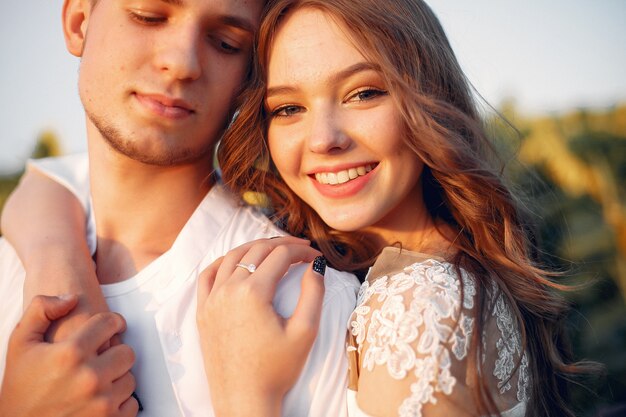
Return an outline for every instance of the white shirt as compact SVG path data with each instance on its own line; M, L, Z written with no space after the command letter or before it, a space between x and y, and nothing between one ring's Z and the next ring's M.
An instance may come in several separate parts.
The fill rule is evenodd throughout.
M123 337L125 342L134 348L137 358L133 371L137 381L137 392L145 408L140 416L150 417L199 416L214 416L203 365L195 319L196 307L196 278L211 262L231 249L251 240L284 234L265 217L251 208L242 206L222 187L216 184L206 196L183 228L170 249L131 278L118 283L101 286L109 307L125 317L128 327ZM319 333L300 378L284 399L283 416L346 416L345 391L347 383L347 363L345 355L345 325L354 307L359 284L354 276L328 268L325 277L325 293ZM0 333L0 379L4 373L4 361L9 334L21 316L24 271L12 247L6 241L0 240L0 291L2 295ZM91 248L95 249L95 230L88 189L88 164L86 154L38 161L31 164L71 190L84 205L89 219L88 238ZM299 296L301 277L306 265L291 267L286 277L280 281L273 304L278 313L288 318L294 310Z

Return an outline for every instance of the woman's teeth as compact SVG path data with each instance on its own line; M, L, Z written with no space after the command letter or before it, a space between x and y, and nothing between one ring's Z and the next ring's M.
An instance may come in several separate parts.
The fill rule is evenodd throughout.
M315 174L315 177L318 182L322 184L328 184L332 185L341 184L345 183L360 176L365 175L373 169L372 165L368 164L368 165L361 166L340 171L336 172L318 173Z

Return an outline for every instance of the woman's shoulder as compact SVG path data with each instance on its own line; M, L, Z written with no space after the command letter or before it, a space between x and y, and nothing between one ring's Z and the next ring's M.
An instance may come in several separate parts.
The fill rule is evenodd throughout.
M408 352L401 345L411 346L416 355L428 351L434 355L440 346L447 345L452 339L453 353L460 360L466 356L473 323L472 312L476 290L474 280L466 272L443 260L430 258L420 260L404 265L399 265L395 272L379 276L369 276L360 289L355 310L350 325L351 334L356 338L357 350L361 350L365 342L369 350L362 359L365 367L373 367L375 362L385 361L376 352L383 352L391 354L396 351ZM413 361L409 360L397 369L390 369L391 375L402 379L408 371L404 368L413 366ZM389 333L398 332L389 338L376 336ZM402 364L394 362L394 366Z
M455 321L461 318L460 314L463 310L468 311L473 309L476 292L476 284L474 278L464 270L441 258L413 252L392 252L388 251L383 253L371 270L361 287L358 295L356 315L368 314L372 309L399 312L396 306L402 305L404 314L423 316L427 311L437 311L435 315L428 316L445 321Z
M350 320L348 349L351 360L351 389L357 391L357 401L374 415L377 407L391 407L403 415L428 415L414 411L430 408L434 403L445 404L454 415L463 415L463 411L454 409L453 403L472 404L466 383L472 334L476 331L476 302L478 281L466 271L443 259L419 254L401 259L395 254L391 254L393 261L383 260L384 268L375 265L360 290L356 308ZM486 291L488 316L481 330L484 369L493 375L493 389L507 396L528 386L524 376L519 383L512 382L511 375L522 354L519 334L506 301L493 282ZM382 385L395 387L386 406L382 403L368 404L368 395L378 391ZM517 399L503 399L502 411L516 404ZM527 399L522 392L519 400ZM528 363L522 361L521 368Z

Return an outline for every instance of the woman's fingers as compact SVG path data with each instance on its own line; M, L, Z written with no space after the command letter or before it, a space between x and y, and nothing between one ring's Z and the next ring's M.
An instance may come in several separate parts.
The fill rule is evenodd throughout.
M266 239L262 239L250 242L233 249L226 254L215 279L215 286L220 286L227 282L231 282L235 279L245 279L252 273L245 268L236 266L238 264L253 265L257 268L272 251L277 248L282 246L299 247L310 247L310 241L290 236Z
M215 285L217 273L223 261L224 257L220 257L210 265L203 271L201 273L198 278L197 288L198 288L197 294L198 304L203 300L207 298Z
M304 274L301 283L301 291L298 303L292 316L287 320L286 329L288 335L303 349L303 353L307 353L311 348L318 331L325 289L324 284L324 274L326 267L326 259L322 256L318 256L309 267Z
M320 255L320 252L309 246L301 245L283 245L272 249L270 253L258 263L256 271L250 278L251 280L250 285L258 288L262 296L266 301L271 302L275 294L276 287L291 265L303 262L311 262L315 257ZM243 262L248 262L248 256L252 254L249 252Z
M311 247L308 241L291 237L265 239L254 241L231 250L223 257L216 261L203 271L198 280L198 306L209 298L211 291L234 289L242 285L250 289L255 289L251 293L256 293L261 300L269 302L273 299L278 282L286 273L291 265L299 263L312 261L320 252Z

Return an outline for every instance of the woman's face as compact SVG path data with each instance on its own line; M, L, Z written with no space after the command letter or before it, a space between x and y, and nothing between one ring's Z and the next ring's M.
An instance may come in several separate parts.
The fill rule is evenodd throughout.
M302 8L293 12L285 18L278 31L269 58L267 99L265 104L270 116L268 139L272 159L285 182L303 200L312 207L329 226L342 231L371 230L383 235L385 231L405 227L408 218L416 216L423 204L419 181L423 163L403 144L404 131L400 116L377 67L366 60L346 35L348 29L324 12L310 8Z

